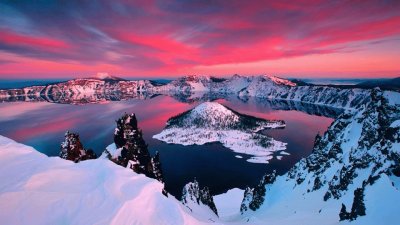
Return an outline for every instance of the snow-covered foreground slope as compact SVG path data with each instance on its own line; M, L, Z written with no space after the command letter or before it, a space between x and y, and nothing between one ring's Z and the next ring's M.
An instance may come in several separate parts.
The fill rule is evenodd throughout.
M215 219L215 215L198 212L191 212L172 196L168 198L161 194L162 184L157 181L135 173L117 165L107 159L100 159L83 161L77 164L57 157L48 157L29 147L15 142L0 135L0 224L85 224L178 224L200 224L209 222L209 217Z
M152 137L168 143L187 145L201 145L213 142L220 142L226 147L238 153L250 155L251 157L246 161L257 163L267 163L271 159L274 152L279 152L286 154L282 151L286 149L286 143L281 142L257 132L264 129L281 128L285 126L284 122L276 120L272 121L265 120L245 115L240 114L216 102L205 102L190 110L179 115L169 119L167 123L167 127L160 133Z
M277 177L275 181L267 183L248 192L247 197L242 204L249 210L243 210L245 215L252 223L263 221L272 224L296 224L300 221L308 221L304 224L337 224L340 220L344 223L359 224L399 224L400 218L400 209L398 205L400 198L399 182L400 178L400 93L384 93L378 90L373 90L371 94L371 103L361 107L359 111L345 113L338 117L322 137L317 137L312 154L299 162L285 175ZM248 209L251 204L255 205L256 211Z

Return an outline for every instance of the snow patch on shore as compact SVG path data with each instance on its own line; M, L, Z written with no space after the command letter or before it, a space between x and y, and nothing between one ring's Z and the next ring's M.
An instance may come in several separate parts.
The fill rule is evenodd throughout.
M198 128L191 129L181 128L167 128L160 133L153 136L154 138L168 143L186 145L203 145L207 143L220 142L224 147L228 148L237 153L252 155L251 159L247 159L248 162L257 163L266 163L273 158L273 153L277 151L281 151L286 149L286 143L275 140L262 134L250 133L237 130L214 130Z

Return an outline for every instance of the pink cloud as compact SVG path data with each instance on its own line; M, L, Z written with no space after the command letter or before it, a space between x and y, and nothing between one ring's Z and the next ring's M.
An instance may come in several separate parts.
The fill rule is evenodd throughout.
M67 49L70 47L68 44L61 40L54 39L50 37L39 37L23 35L13 32L6 30L0 30L0 42L7 45L14 46L26 46L34 48L43 48L47 50L49 50L57 48Z
M0 59L3 67L0 76L4 77L12 75L25 76L32 74L44 76L82 76L87 73L102 71L129 76L178 76L187 73L198 73L200 68L208 68L207 72L216 75L245 71L245 66L238 69L238 65L267 63L270 67L258 66L251 69L251 73L279 72L293 74L292 65L281 66L280 61L290 59L294 66L305 62L310 68L301 71L318 74L319 67L322 76L328 69L337 70L340 66L334 63L337 55L354 63L361 62L363 58L381 62L393 56L390 49L385 47L389 40L395 49L400 47L400 3L396 1L376 1L372 0L355 2L335 1L255 1L251 3L233 0L228 3L224 1L216 1L212 3L200 2L119 1L111 2L98 2L95 7L82 3L77 7L73 5L62 8L54 6L39 13L15 3L9 4L30 20L30 28L19 29L18 24L7 24L0 31ZM362 64L355 64L351 74L362 73L374 74L379 71L385 75L392 76L396 70L389 62L384 62L391 69L386 72L383 65L366 66ZM332 63L321 62L317 56L330 55ZM38 3L32 3L32 7L45 8ZM280 67L270 71L264 69Z

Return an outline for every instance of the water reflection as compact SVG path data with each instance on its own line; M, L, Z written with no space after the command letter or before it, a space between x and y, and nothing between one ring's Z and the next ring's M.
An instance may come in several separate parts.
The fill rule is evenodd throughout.
M136 113L140 126L143 130L144 136L151 152L159 151L164 172L167 190L173 194L179 197L183 185L196 177L201 184L209 186L213 194L218 194L235 187L243 188L255 185L264 173L276 169L280 174L285 172L295 164L300 159L310 154L315 136L318 132L323 133L331 122L334 115L333 111L324 107L307 104L271 101L250 98L245 100L236 97L208 96L203 95L199 98L187 98L180 96L154 96L145 100L138 98L131 98L125 101L106 101L107 104L85 104L81 105L67 104L55 104L44 101L34 102L9 102L0 104L0 135L9 137L19 142L29 145L50 156L57 156L60 150L59 146L67 129L79 133L85 147L94 149L97 153L101 153L105 147L113 142L113 133L115 126L115 119L119 118L124 112ZM281 160L274 159L268 164L255 164L246 162L245 158L241 159L234 156L237 154L225 148L220 144L214 143L201 146L186 146L167 144L152 138L152 136L162 131L166 122L169 118L196 106L205 100L213 99L239 112L267 119L278 119L286 121L286 128L282 130L272 130L267 133L277 140L288 143L287 150L291 155L285 157Z
M276 110L290 110L301 111L311 115L315 115L333 118L337 117L343 110L331 107L295 101L282 100L259 98L234 96L230 95L210 92L198 92L193 94L181 93L168 94L168 96L182 103L192 103L208 101L213 101L219 99L225 99L231 101L235 101L239 100L243 102ZM46 95L42 93L39 95L15 95L11 94L7 96L0 96L0 102L47 102L63 104L72 104L76 105L93 104L103 104L116 101L135 100L143 100L155 98L163 95L159 94L149 94L145 92L129 93L113 92L111 93L94 93L88 94L64 95Z

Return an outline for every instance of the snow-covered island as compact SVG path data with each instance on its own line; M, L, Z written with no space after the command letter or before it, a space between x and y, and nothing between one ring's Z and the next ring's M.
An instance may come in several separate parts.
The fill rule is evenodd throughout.
M279 151L285 155L286 143L275 140L259 131L266 129L285 128L285 121L277 120L266 120L242 114L230 109L219 103L215 102L205 102L190 110L169 119L166 128L160 133L153 136L153 138L169 143L187 145L201 145L213 142L219 142L235 152L252 156L246 161L256 163L268 163L272 158L274 153Z

